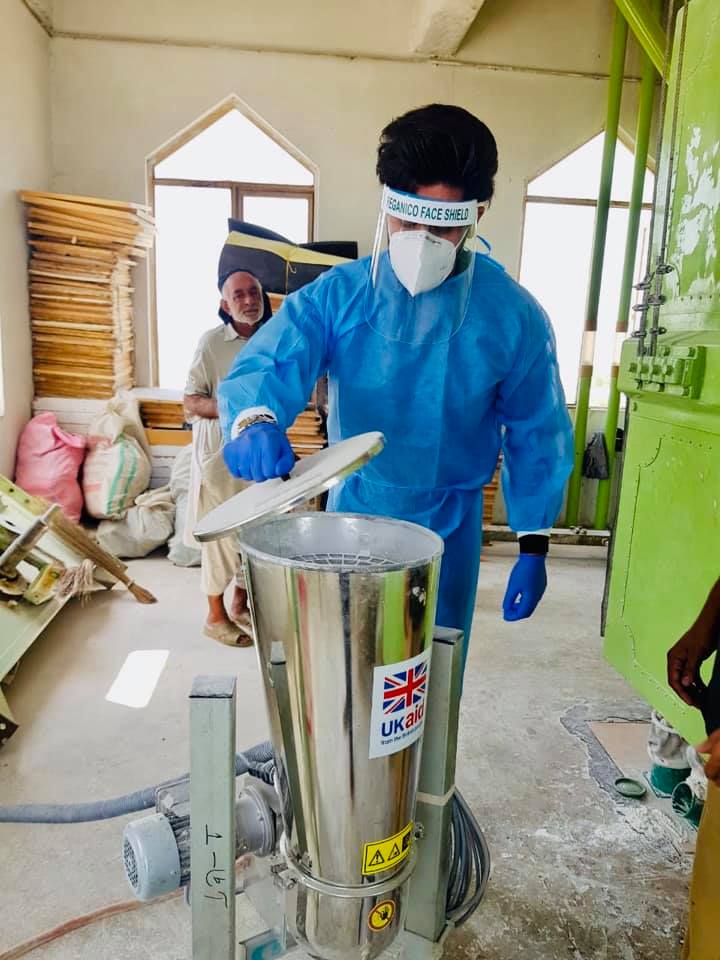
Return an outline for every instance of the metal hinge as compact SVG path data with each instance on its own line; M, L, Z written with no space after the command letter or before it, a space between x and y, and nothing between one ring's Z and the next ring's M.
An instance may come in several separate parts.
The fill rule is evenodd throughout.
M649 393L662 393L667 395L691 399L699 397L703 381L705 354L705 347L700 346L684 347L667 345L659 347L656 356L632 356L627 362L622 364L620 379L620 388L627 393L641 391Z

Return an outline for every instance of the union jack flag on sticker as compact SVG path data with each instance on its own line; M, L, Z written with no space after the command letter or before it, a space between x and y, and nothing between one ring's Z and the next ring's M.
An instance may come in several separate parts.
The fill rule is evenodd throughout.
M427 663L423 662L414 667L408 668L386 676L384 680L383 711L386 715L401 712L422 702L426 696L428 671Z
M390 755L406 748L418 740L423 731L428 687L431 649L429 648L422 653L408 660L375 668L374 676L369 757L373 758Z

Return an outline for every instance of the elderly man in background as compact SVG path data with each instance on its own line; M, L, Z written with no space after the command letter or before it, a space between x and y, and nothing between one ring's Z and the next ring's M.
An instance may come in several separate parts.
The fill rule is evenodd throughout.
M229 474L222 457L223 441L216 398L218 385L227 375L236 357L253 335L272 314L269 300L257 278L242 267L242 251L224 246L217 283L222 297L219 313L223 323L206 332L200 340L189 373L185 389L184 406L193 430L193 446L189 506L184 537L187 545L198 546L191 532L204 515L248 485ZM203 633L207 636L225 644L244 647L252 645L253 637L241 560L231 537L201 544L201 587L208 600L208 611ZM232 601L226 610L224 595L230 584L235 584Z

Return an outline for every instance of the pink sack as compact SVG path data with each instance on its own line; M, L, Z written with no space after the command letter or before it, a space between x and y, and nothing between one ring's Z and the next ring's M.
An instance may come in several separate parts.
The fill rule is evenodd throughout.
M36 495L59 505L70 519L79 521L83 506L83 495L78 480L78 474L85 455L86 438L82 436L66 432L59 427L54 412L44 412L31 419L22 432L17 451L15 483L29 494Z

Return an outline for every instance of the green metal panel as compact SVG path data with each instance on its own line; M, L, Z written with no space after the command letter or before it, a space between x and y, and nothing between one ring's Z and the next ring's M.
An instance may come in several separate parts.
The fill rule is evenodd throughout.
M660 324L667 332L659 336L655 355L638 357L636 340L625 343L618 377L620 389L630 397L630 417L618 516L613 546L605 635L605 656L655 708L692 742L704 734L699 713L684 706L666 685L666 651L693 621L720 572L720 297L718 293L720 220L720 11L715 0L693 0L689 8L683 72L680 81L678 136L675 152L668 261L675 269L664 278ZM678 82L677 69L680 22L677 29L665 127L666 131L658 196L663 197L669 169L670 132ZM658 210L658 221L662 225L663 209Z
M606 628L606 656L647 700L689 739L697 742L703 732L699 714L683 705L666 684L666 652L691 624L720 572L720 442L717 435L704 434L693 426L679 426L662 418L662 409L636 409L632 416L631 438L624 467L621 509L614 548L609 612ZM689 496L689 479L693 490Z
M657 14L652 5L644 0L616 0L617 7L622 13L640 44L658 72L662 74L665 55L665 35Z

